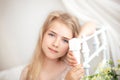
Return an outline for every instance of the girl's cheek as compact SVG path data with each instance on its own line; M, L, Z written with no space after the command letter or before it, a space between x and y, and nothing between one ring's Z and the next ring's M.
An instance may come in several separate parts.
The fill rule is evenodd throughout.
M65 53L68 52L68 48L69 50L68 46L66 46L62 49Z

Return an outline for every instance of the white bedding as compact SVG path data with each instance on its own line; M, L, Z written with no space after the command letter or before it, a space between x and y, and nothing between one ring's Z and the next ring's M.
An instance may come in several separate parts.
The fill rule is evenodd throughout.
M21 71L22 71L25 65L21 65L23 66L19 66L14 68L1 71L0 72L0 80L19 80L20 78Z

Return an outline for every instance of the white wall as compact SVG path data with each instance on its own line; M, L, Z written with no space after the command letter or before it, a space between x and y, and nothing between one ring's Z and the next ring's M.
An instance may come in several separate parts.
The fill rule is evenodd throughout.
M0 0L0 70L1 70L13 67L14 66L16 66L27 63L30 59L33 53L33 51L35 47L38 36L39 30L42 25L44 20L49 12L53 10L64 10L64 8L62 4L61 0Z

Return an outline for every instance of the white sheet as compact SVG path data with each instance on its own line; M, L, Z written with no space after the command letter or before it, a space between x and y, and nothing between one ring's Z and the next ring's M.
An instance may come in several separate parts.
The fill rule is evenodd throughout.
M25 66L26 65L22 65L14 68L1 71L0 72L0 80L19 80L20 79L20 75L22 71Z

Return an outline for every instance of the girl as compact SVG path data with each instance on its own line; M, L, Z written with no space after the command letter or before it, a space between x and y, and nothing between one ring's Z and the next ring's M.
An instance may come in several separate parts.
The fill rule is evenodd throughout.
M80 80L80 79L84 74L84 69L83 69L81 64L77 65L76 65L77 63L73 55L72 56L72 52L69 51L68 42L71 39L75 37L80 37L80 30L81 28L77 19L69 14L68 13L64 13L59 11L55 11L51 13L50 13L47 18L41 30L41 32L39 38L34 54L32 61L29 64L23 71L21 75L20 80ZM64 61L67 60L68 64ZM71 67L71 69L69 65L73 66Z

